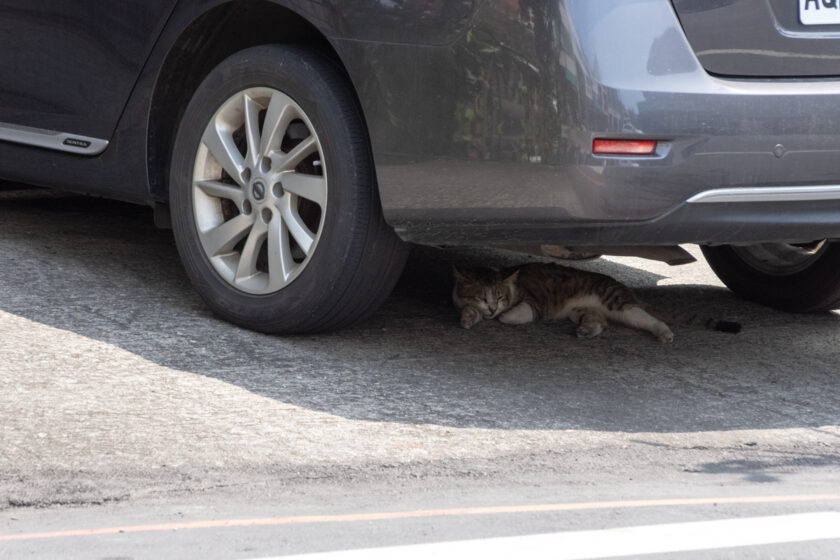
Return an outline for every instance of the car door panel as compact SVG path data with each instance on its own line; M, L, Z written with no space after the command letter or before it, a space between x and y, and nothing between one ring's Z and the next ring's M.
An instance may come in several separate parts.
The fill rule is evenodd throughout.
M0 123L68 133L103 139L110 138L145 60L177 0L48 0L36 2L25 0L3 0L0 4L0 36L4 37L5 48L15 53L0 57Z

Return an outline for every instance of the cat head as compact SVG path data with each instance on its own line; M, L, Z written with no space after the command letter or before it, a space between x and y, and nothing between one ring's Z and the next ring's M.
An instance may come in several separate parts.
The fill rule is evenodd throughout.
M460 269L454 266L455 287L453 296L456 306L460 309L469 306L479 311L484 318L489 319L494 318L508 309L516 295L516 281L520 271L510 273L487 268Z

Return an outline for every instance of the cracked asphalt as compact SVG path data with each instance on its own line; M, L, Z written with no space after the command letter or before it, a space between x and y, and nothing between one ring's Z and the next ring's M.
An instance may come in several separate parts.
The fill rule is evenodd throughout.
M486 322L469 331L460 328L449 298L452 262L508 265L534 258L499 250L414 247L408 268L391 298L372 319L344 331L320 336L272 337L243 330L215 318L191 289L181 269L170 232L154 229L148 208L36 189L7 188L0 193L0 512L6 532L88 518L197 511L266 513L280 504L288 511L319 511L331 502L339 509L518 501L614 499L622 497L748 493L837 492L840 480L840 314L790 315L738 299L721 285L692 247L701 262L677 267L631 258L607 258L575 265L610 274L634 287L644 300L660 308L697 311L744 323L738 336L677 326L675 343L664 347L646 333L616 326L594 341L576 339L571 324L504 325ZM329 548L306 538L306 531L272 551L303 552ZM504 534L519 524L484 525ZM247 557L245 546L225 557ZM349 532L334 542L356 543Z

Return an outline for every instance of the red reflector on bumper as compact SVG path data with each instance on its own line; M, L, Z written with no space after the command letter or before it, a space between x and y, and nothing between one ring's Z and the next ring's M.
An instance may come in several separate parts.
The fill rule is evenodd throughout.
M655 153L657 142L652 140L625 140L603 139L595 139L593 142L593 154L598 155L652 155Z

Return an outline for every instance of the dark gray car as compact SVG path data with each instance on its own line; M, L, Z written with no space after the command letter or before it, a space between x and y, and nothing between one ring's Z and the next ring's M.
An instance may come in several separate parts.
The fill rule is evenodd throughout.
M681 243L700 243L710 264L727 285L744 296L791 311L817 311L840 306L840 202L840 7L823 0L303 0L241 1L207 0L43 1L1 0L0 23L8 47L0 57L0 173L3 178L151 204L161 225L171 223L187 273L210 307L230 321L265 332L307 332L341 327L372 313L389 292L405 264L406 241L429 244L673 247Z

